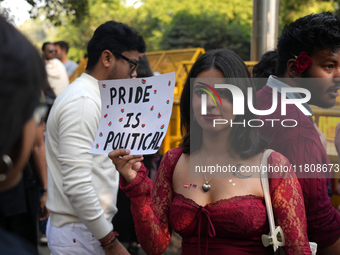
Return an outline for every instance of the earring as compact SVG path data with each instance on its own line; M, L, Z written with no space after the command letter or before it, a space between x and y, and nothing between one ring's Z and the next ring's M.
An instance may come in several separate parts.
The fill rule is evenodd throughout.
M0 176L0 182L4 181L7 177L7 175L11 170L13 167L13 162L9 156L5 154L2 157L3 162L6 164L7 168L6 172L5 173L1 173Z

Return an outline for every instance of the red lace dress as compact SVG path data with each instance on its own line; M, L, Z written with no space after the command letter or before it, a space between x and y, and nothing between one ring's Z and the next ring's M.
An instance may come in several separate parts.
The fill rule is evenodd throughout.
M147 176L148 171L143 165L132 183L126 186L125 180L121 177L120 186L131 200L131 207L138 239L144 251L148 254L162 254L169 245L171 229L175 230L182 238L182 254L188 255L207 254L227 254L231 255L270 254L272 247L264 247L261 240L261 234L269 234L269 226L263 197L253 195L239 196L221 200L203 207L198 205L194 201L174 192L172 188L172 174L182 152L182 148L176 148L167 152L163 158L157 176L154 188L152 191L152 182ZM300 185L296 178L276 178L269 180L270 190L276 223L283 229L286 239L285 251L290 255L295 254L311 254L306 232L306 217ZM272 165L289 165L288 159L274 151L268 159L268 163ZM290 172L284 175L291 175Z

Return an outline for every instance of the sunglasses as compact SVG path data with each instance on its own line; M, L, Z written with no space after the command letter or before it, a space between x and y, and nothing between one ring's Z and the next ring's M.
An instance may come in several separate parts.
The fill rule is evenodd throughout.
M49 108L44 98L41 98L39 103L36 107L33 113L33 117L37 125L40 125L46 121L46 119Z
M113 53L117 55L121 58L130 63L131 64L130 69L132 74L139 66L139 64L135 62L121 54L112 50L109 50Z
M57 53L57 50L48 50L49 53Z

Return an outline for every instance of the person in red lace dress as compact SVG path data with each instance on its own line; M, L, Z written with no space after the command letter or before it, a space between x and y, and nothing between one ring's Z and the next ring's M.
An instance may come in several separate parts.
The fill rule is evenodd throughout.
M151 180L147 177L148 170L139 162L143 159L143 155L131 155L129 150L121 149L111 152L109 156L122 176L120 186L131 200L131 208L139 241L146 254L163 254L170 242L170 234L172 229L182 236L182 254L229 254L233 255L264 254L271 254L273 246L263 247L261 235L270 233L259 172L244 173L240 170L254 166L260 168L260 159L267 143L259 136L257 128L230 123L246 121L257 118L245 107L245 115L233 115L232 95L228 89L213 89L214 84L227 84L237 78L250 78L249 73L244 63L235 53L225 49L211 51L202 55L192 67L181 96L181 121L186 133L180 147L168 151L164 156L160 165L154 187ZM269 180L270 192L276 224L282 228L286 238L285 251L289 254L311 254L306 231L306 219L301 188L293 171L281 171L271 175ZM268 164L274 167L290 167L289 161L281 154L274 152L268 157ZM234 171L213 173L195 172L196 167L202 169L207 166L216 166L231 166ZM248 88L252 86L249 79L237 84L245 96ZM206 95L206 115L201 115L203 94ZM225 125L212 125L216 119L230 120Z

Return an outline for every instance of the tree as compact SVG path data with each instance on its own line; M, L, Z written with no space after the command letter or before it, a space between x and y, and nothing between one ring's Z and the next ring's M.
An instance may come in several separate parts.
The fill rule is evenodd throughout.
M99 25L109 20L115 20L125 23L134 28L144 37L149 51L178 48L202 46L208 49L219 47L225 47L233 49L246 60L250 59L248 55L251 34L252 14L252 6L253 0L185 0L173 0L169 1L159 0L139 0L142 5L137 8L124 5L124 1L114 0L25 0L32 5L31 15L35 17L44 17L46 25L50 19L52 25L60 25L55 28L56 33L51 41L63 40L68 41L70 45L69 57L77 62L86 52L86 46L94 31ZM323 0L280 0L280 32L283 26L300 17L313 12L332 11L340 6L340 0L327 1ZM38 38L43 36L40 32L34 35Z
M340 0L334 0L334 6L335 12L339 17L340 15Z
M14 23L14 17L11 15L10 10L9 8L5 8L0 6L0 14L4 19L10 23Z
M325 11L335 12L336 5L335 1L317 0L298 0L300 1L292 0L280 0L280 32L285 25L290 23L301 17L305 16L312 13L319 13ZM339 2L340 0L336 0Z
M64 0L60 1L50 0L44 0L41 6L42 0L26 0L33 8L29 11L32 18L37 18L40 12L43 12L47 19L51 21L56 27L62 24L62 17L66 16L70 19L72 23L76 24L80 24L83 19L87 16L89 11L88 0Z
M162 49L174 49L198 47L202 47L206 50L221 48L227 48L234 51L244 60L249 60L250 50L250 35L246 32L247 26L243 27L237 22L228 20L225 14L221 14L212 12L211 13L205 12L200 15L191 14L185 11L181 11L174 15L171 23L165 31L162 38L161 45Z
M145 0L143 5L136 9L134 18L131 24L134 27L142 34L145 39L148 46L148 50L159 50L163 49L161 44L163 33L169 29L177 13L182 12L186 12L191 15L200 17L206 13L214 13L224 17L225 19L234 21L243 27L247 27L248 29L243 30L247 35L251 35L252 0L226 0L222 1L218 0L212 0L208 1L204 0L188 0L184 1L178 0L165 1L161 0Z
M202 0L189 0L185 1L175 0L170 1L154 0L145 0L143 4L138 8L128 7L120 4L118 0L86 0L82 1L76 0L60 0L56 1L50 0L46 0L45 4L38 8L38 3L42 0L26 0L34 7L31 11L32 15L38 16L40 15L48 17L54 25L58 25L58 32L55 40L65 40L69 42L71 46L69 54L71 59L77 60L85 54L86 50L86 44L91 37L95 28L105 21L112 19L128 24L137 30L144 38L148 47L148 51L161 50L162 48L160 44L164 32L169 30L174 17L178 12L185 11L189 11L191 15L196 16L205 15L206 12L213 13L229 21L233 20L234 23L229 22L230 27L228 33L234 34L234 37L250 38L251 30L252 0L227 0L223 1L215 0L208 1ZM242 37L234 24L239 24L242 28L244 34ZM226 24L220 17L219 23ZM213 35L209 34L213 37L219 37L219 35ZM207 43L212 45L212 42ZM246 46L247 50L250 47Z
M56 28L49 22L47 22L40 17L36 18L38 19L31 19L27 20L17 28L40 50L43 43L48 41L53 42L56 34L57 32Z
M45 11L40 8L36 19L31 19L20 26L19 29L24 33L40 48L43 42L48 41L46 40L53 42L61 40L68 41L70 48L67 56L72 60L77 62L85 55L88 42L92 36L95 29L101 24L109 20L115 19L119 21L121 13L125 13L125 7L118 5L116 0L88 0L89 7L87 15L85 15L79 24L72 22L73 18L68 16L64 13L58 18L60 26L55 26L55 24L45 18Z
M32 9L29 11L31 18L36 18L43 14L53 25L58 26L62 25L66 16L68 21L68 22L77 25L81 24L83 20L89 16L90 9L93 2L92 0L26 0L26 2L32 6ZM100 0L95 2L119 5L121 1L117 0ZM0 4L3 0L0 0Z

